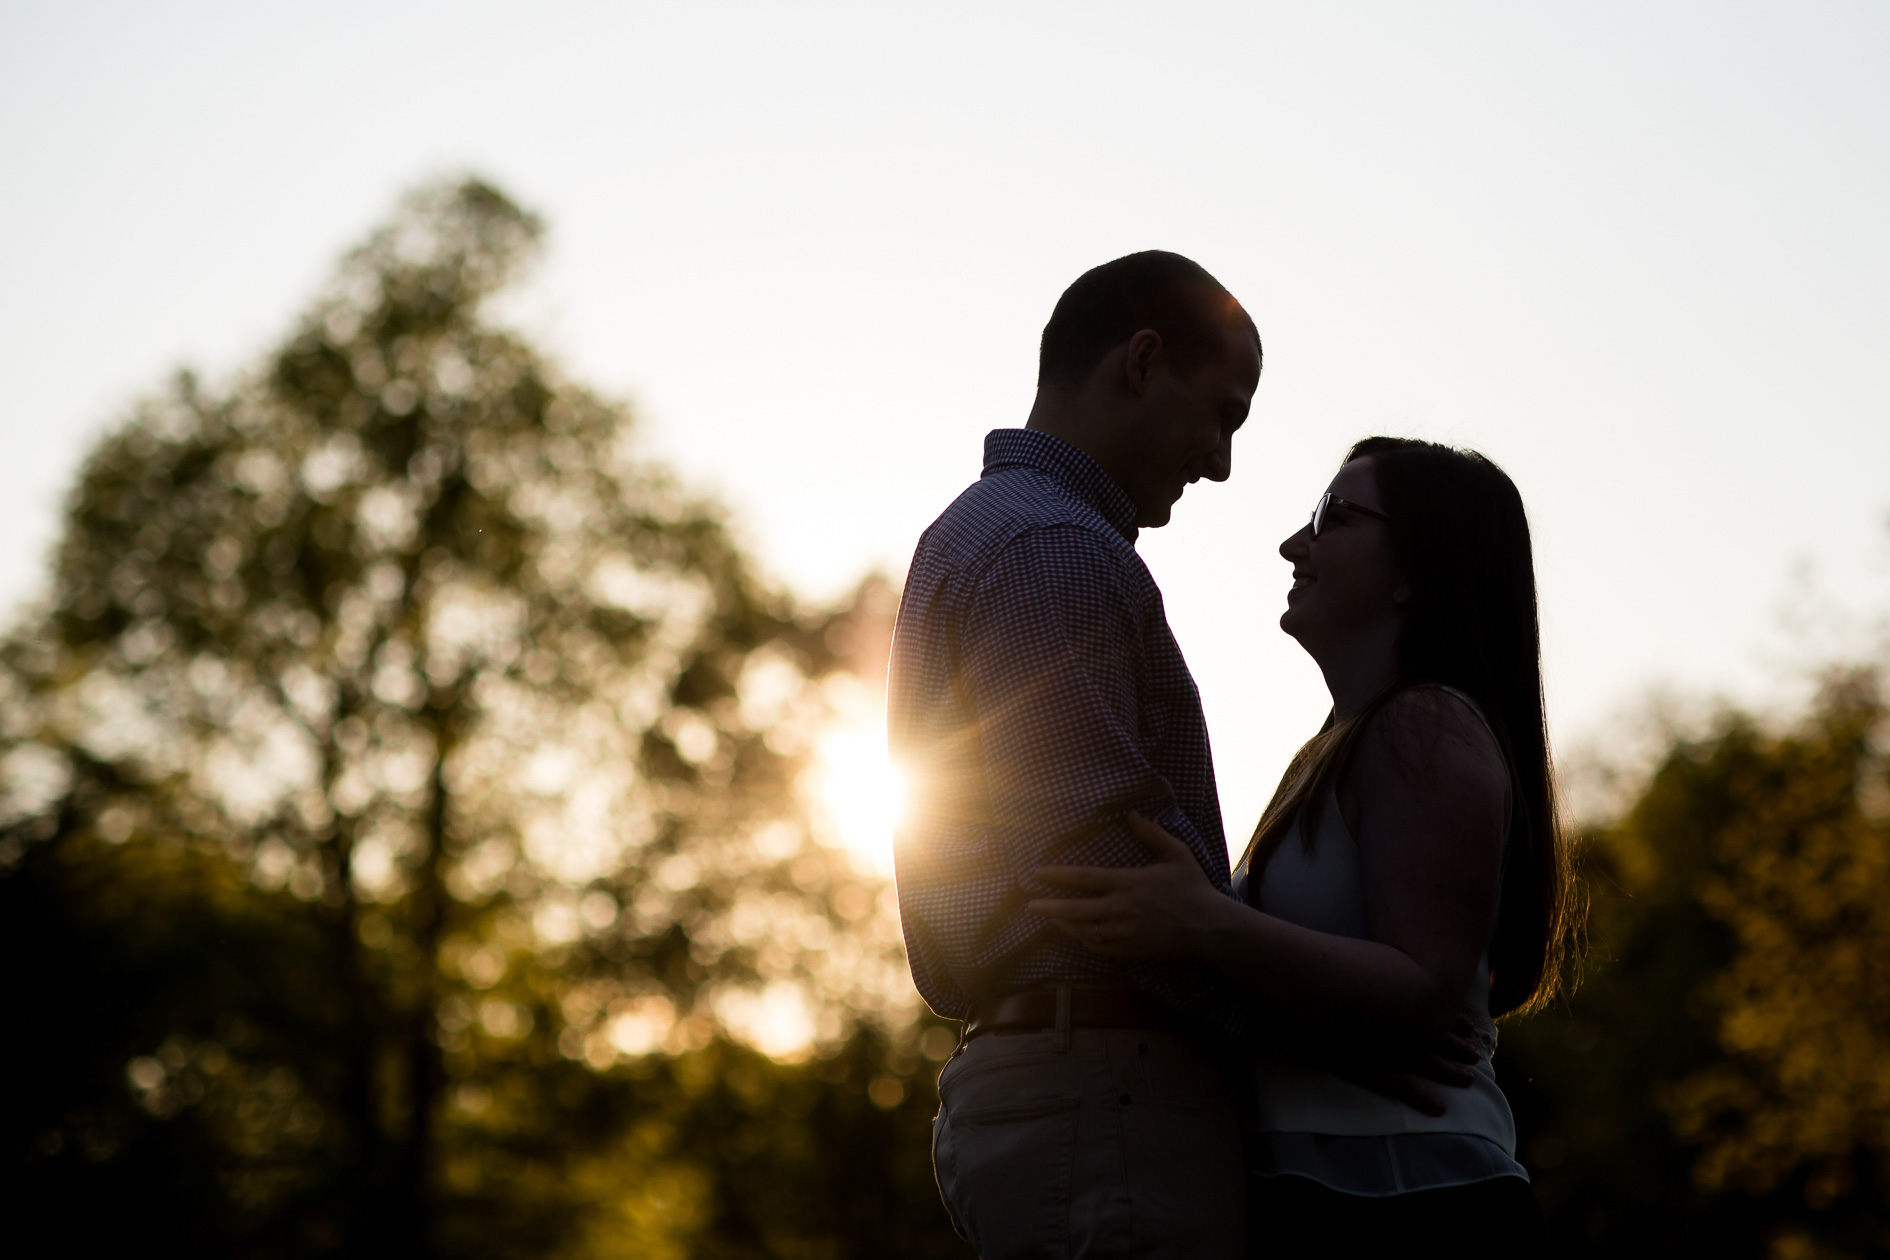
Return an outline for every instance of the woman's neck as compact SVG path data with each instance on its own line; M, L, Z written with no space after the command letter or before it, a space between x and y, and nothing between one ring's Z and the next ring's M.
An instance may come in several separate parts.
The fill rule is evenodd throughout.
M1398 680L1398 641L1401 625L1396 623L1371 628L1346 643L1332 646L1315 657L1325 679L1333 704L1335 718L1341 722L1357 715L1378 695Z

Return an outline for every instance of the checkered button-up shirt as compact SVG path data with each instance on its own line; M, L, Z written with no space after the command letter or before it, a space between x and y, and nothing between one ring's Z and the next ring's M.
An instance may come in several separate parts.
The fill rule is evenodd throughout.
M1007 428L986 436L983 477L959 496L921 537L905 586L892 649L888 709L891 753L910 778L912 798L896 839L896 873L904 933L915 984L935 1013L964 1020L979 1000L1002 991L1064 982L1138 988L1236 1038L1252 1034L1258 1012L1227 980L1194 965L1128 962L1092 954L1023 906L1030 897L1060 893L1029 876L1041 864L1139 866L1151 859L1123 821L1135 809L1185 842L1218 890L1229 891L1229 871L1208 737L1196 687L1167 623L1159 590L1135 549L1134 504L1086 453L1045 433Z

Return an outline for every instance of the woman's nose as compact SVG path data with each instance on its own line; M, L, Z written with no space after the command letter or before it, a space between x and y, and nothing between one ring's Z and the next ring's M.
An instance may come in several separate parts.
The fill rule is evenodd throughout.
M1309 554L1310 523L1291 535L1280 544L1279 553L1283 558L1292 561Z

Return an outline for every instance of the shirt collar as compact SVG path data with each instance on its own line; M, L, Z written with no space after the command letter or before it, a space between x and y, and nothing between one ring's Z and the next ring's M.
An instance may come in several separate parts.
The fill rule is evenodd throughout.
M1047 473L1084 502L1090 505L1131 544L1137 539L1136 508L1129 496L1086 452L1063 440L1037 430L1009 428L993 430L985 436L983 477L1007 467L1027 466Z

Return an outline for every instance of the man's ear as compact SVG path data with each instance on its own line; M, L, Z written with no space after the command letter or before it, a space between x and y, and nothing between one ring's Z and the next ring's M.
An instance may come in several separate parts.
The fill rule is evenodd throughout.
M1165 359L1165 348L1160 334L1151 329L1142 329L1135 333L1125 345L1121 359L1124 383L1131 394L1139 397L1146 393L1155 370Z
M1400 582L1394 589L1392 593L1392 600L1395 606L1406 609L1411 603L1413 595L1409 582Z

